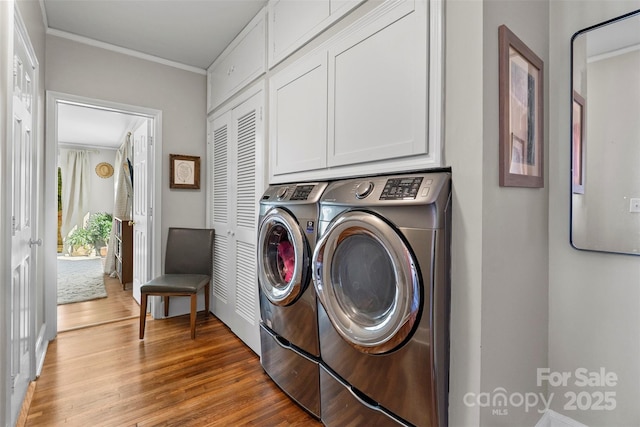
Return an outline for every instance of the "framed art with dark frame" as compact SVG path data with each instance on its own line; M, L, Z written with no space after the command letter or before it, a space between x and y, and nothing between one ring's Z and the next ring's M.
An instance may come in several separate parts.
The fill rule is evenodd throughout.
M175 154L170 154L170 188L181 189L200 189L200 157Z
M504 24L499 29L499 140L499 185L506 187L521 187L540 188L544 186L543 91L543 61L512 32Z
M574 91L573 96L572 128L572 192L578 194L584 194L585 190L585 144L586 140L585 133L585 100L578 92Z

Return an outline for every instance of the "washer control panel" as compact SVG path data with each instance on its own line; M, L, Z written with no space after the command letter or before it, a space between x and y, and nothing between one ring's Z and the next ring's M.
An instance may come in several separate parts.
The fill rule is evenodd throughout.
M289 184L273 185L267 188L267 189L260 199L261 203L266 204L275 205L285 203L294 202L297 204L304 204L317 202L327 186L327 182L316 182L312 183Z

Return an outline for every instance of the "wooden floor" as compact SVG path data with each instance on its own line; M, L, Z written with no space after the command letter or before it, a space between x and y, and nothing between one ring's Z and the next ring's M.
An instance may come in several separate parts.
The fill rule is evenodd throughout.
M196 341L189 338L189 315L161 320L148 318L144 341L138 339L138 317L110 322L96 312L93 318L84 309L59 306L59 326L70 330L59 333L57 339L50 343L41 376L36 382L36 388L27 416L26 426L232 426L245 425L268 426L318 426L322 425L296 405L273 383L260 366L259 358L222 323L212 315L198 314ZM83 323L96 325L84 328L78 320L64 319L69 312L82 313Z
M110 322L139 316L139 307L132 295L132 284L128 283L125 291L118 279L105 275L104 280L108 297L89 301L70 304L59 305L57 309L58 332Z

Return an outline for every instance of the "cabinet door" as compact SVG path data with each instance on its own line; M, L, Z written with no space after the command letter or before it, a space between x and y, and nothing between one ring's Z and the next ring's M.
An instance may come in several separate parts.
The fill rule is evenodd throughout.
M263 191L262 168L263 123L262 114L264 100L262 91L236 107L209 121L209 161L213 168L208 183L211 187L209 222L215 230L212 311L241 339L259 355L260 352L258 295L255 258L257 230L258 198Z
M404 1L383 5L377 11L329 48L329 107L328 166L339 166L427 153L427 28L427 17L425 1Z
M326 51L300 61L274 76L270 81L270 136L271 170L272 175L317 169L326 167L327 121L327 62Z
M268 63L271 68L311 40L363 1L364 0L271 0L268 5L268 11L270 23L269 28L269 40Z
M209 94L208 105L208 112L214 109L250 83L266 71L265 61L266 57L266 35L265 14L264 9L252 20L212 65L207 73Z
M315 33L320 32L317 28L330 14L330 5L329 0L309 0L305 1L295 0L277 0L269 3L270 24L269 29L269 67L273 66L311 39Z

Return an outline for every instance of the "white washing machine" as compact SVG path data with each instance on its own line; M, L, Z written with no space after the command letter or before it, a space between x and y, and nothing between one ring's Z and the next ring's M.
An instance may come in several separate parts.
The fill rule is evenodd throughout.
M316 293L311 280L310 262L317 236L318 204L320 197L327 186L326 182L271 185L261 198L257 248L257 258L261 319L260 331L261 339L261 363L266 372L283 391L314 416L320 418L319 383L319 348Z
M318 309L321 363L320 380L322 422L328 426L361 426L386 425L447 426L449 355L449 255L451 180L448 171L371 177L337 181L328 186L320 201L320 234L313 256L313 279L320 304Z

